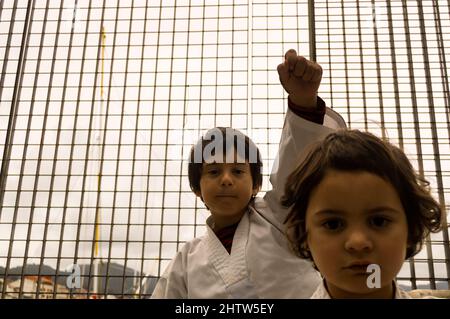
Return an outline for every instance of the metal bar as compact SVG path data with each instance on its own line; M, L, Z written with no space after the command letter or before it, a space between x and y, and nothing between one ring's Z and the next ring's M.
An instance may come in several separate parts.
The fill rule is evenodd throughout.
M330 16L329 9L329 0L326 0L326 19L327 41L328 52L331 52L331 48L330 43L331 43L330 36L330 21L329 14ZM332 85L333 87L333 75L330 71L329 74L329 78L330 88L329 86L330 92L330 104L333 105L333 103L334 97ZM331 72L331 70L332 63L331 60L331 54L328 54L328 64ZM349 114L348 115L347 122L349 127L351 127L351 118Z
M75 25L75 21L76 11L78 7L78 0L75 0L74 8L74 12L70 34L67 59L64 75L63 91L62 92L61 111L60 118L58 123L56 147L54 155L55 160L57 160L57 150L59 146L63 145L61 142L60 136L64 129L62 126L62 118L66 104L66 98L65 100L67 86L68 84L69 66L72 59L72 49ZM66 181L66 188L63 205L62 218L58 250L57 254L56 271L53 290L53 298L57 298L57 284L60 270L64 240L65 231L70 190L69 190L72 159L70 155ZM74 124L72 128L72 138L75 136L75 118L74 116ZM66 275L61 275L61 277L66 277ZM70 150L74 150L72 146Z
M405 25L405 31L406 43L408 59L408 68L410 79L409 83L411 92L411 99L413 111L414 124L415 140L416 147L418 159L419 171L420 174L423 174L423 156L421 140L421 134L419 126L419 116L417 108L417 97L415 85L414 67L412 61L413 57L411 40L409 24L408 5L406 0L402 0L403 7L402 8L403 17ZM416 272L415 269L414 258L410 258L410 266L412 286L413 290L417 288Z
M131 173L131 181L129 197L128 208L127 224L126 229L126 234L125 251L124 264L122 276L122 299L125 295L125 282L127 278L126 274L128 261L128 253L130 229L130 217L132 210L133 187L134 169L134 155L133 157ZM126 96L127 83L128 75L128 68L129 64L127 62L125 68L124 88L122 98L122 105L120 127L119 132L120 130L119 140L118 151L119 157L122 144L124 111ZM132 2L132 7L130 15L130 19L128 31L127 56L127 61L130 54L130 41L132 32L133 10L134 4L134 0ZM119 173L119 165L117 165L116 170L115 185L115 189L117 189L117 185ZM133 142L136 143L136 138ZM135 152L135 147L133 149ZM173 45L172 48L173 51Z
M308 12L309 28L309 32L310 52L310 60L315 61L316 61L316 42L315 17L314 0L308 0Z
M357 0L357 13L358 31L359 51L360 53L359 58L359 62L361 70L361 75L362 95L363 103L364 123L364 127L366 131L368 131L367 104L367 100L368 98L366 92L366 78L364 70L363 51L363 42L362 40L363 38L361 30L362 28L361 19L360 4L360 0Z
M443 87L445 110L448 136L450 136L450 92L449 79L447 71L447 64L445 50L445 46L442 34L443 34L440 18L439 3L435 0L434 1L433 12L436 24L435 25L438 45L441 79ZM443 231L442 229L444 253L446 261L447 279L446 279L448 287L450 288L450 246L448 224L446 216L443 217ZM445 187L439 191L439 200L443 208L445 208ZM447 9L450 9L450 2L449 0ZM441 171L441 177L445 172Z
M95 210L94 223L94 229L91 248L90 264L88 278L88 290L89 288L88 296L93 295L95 299L100 293L97 291L100 278L95 272L98 268L99 264L96 264L98 244L99 243L98 232L101 204L101 186L103 165L104 149L104 138L103 138L105 130L100 125L98 135L95 135L95 146L100 146L100 158L95 158L95 162L99 161L100 165L98 173L96 174L97 180L97 186ZM102 46L104 39L103 29L105 12L105 4L103 1L102 8L102 14L100 24L100 29L98 33L99 38L98 39L97 56L95 72L94 88L92 98L92 111L91 115L90 130L92 127L92 118L95 117L95 107L94 107L97 96L99 68L99 62L102 52ZM92 277L92 271L94 271L93 294L91 294L90 286ZM98 115L101 120L102 114L102 109ZM103 106L103 102L101 97L100 101L100 105ZM101 86L100 93L101 93L102 88ZM106 126L106 119L105 121L105 128Z
M434 106L433 89L431 81L432 76L431 76L428 50L427 37L424 20L424 14L422 1L418 0L417 3L419 16L419 20L421 39L423 50L425 78L427 89L427 96L430 119L431 130L432 138L433 154L435 166L437 187L440 197L440 202L443 203L444 199L442 195L443 191L442 169L440 159L440 152L438 142L439 140L436 123L436 116ZM428 237L428 239L425 243L427 251L429 257L427 263L431 279L431 288L436 290L436 284L433 263L433 258L431 244ZM445 252L447 257L449 257L449 248L448 245Z
M85 181L87 165L88 165L87 161L84 162L83 173L82 175L72 173L73 169L76 137L79 130L77 129L80 117L80 107L83 78L86 57L87 41L88 37L86 35L82 46L83 50L81 57L80 75L77 87L78 88L74 119L74 124L72 130L72 136L70 145L69 168L69 175L67 179L65 190L67 194L70 189L70 182L73 177L82 177L83 179L79 206L78 212L77 229L75 242L74 261L74 265L78 265L78 261L80 238L80 234L82 226L83 206L85 190ZM88 32L91 19L91 0L90 0L87 11L86 26L86 32ZM83 270L80 266L81 275L80 279L81 287L83 290L84 277ZM74 289L70 289L70 298L73 298L74 293ZM87 145L89 142L89 135L86 143ZM87 146L87 152L89 146Z
M166 190L168 170L167 169L168 149L167 145L169 137L167 130L166 132L165 141L166 147L164 147L164 161L163 159L164 164L163 175L164 175L162 188L163 192L162 196L161 221L161 229L160 238L162 242L163 236L164 232L163 230L165 226L164 223L164 214L167 209L165 205L167 191ZM166 117L166 123L165 127L169 129L170 121L170 115L169 111L171 106L171 97L172 89L170 85L172 81L173 72L172 74L173 66L173 52L174 37L172 37L172 52L170 60L171 64L170 65L170 72L168 99L168 111ZM205 11L205 7L203 7L203 22L204 24ZM177 227L177 239L179 236L179 227ZM202 54L203 52L203 44L202 46ZM161 250L162 252L162 246L160 246ZM203 27L202 29L202 35L203 33ZM175 15L174 18L175 21ZM175 14L175 9L174 12Z
M23 76L25 65L24 61L27 53L30 29L31 27L31 12L34 5L34 1L30 0L28 4L22 35L21 47L18 60L13 97L11 103L11 107L8 124L6 139L2 162L2 167L0 175L0 203L3 203L11 153L19 106L20 97L23 80ZM18 192L16 196L10 239L4 276L4 283L2 289L2 298L5 298L5 293L7 285L8 274L11 261L13 248L15 231L17 223L18 207L19 206L20 192ZM16 14L17 6L17 1L15 1L13 9L12 20L13 21ZM3 204L0 208L0 218L2 212ZM19 185L22 181L22 178L19 179ZM19 298L22 292L19 290ZM11 26L10 31L13 30Z
M395 105L396 113L397 129L399 145L401 149L404 149L404 140L402 128L402 120L401 113L402 113L400 105L399 88L398 76L397 65L397 58L395 52L395 47L393 21L392 10L390 1L386 1L387 9L387 16L389 31L390 50L391 54L394 86Z
M349 96L349 76L348 71L347 50L346 28L345 19L345 14L344 10L345 4L344 0L341 0L341 18L343 34L343 38L344 54L343 53L344 61L345 83L345 92L347 109L349 120L351 117L351 109L350 111L351 104Z
M57 22L57 25L55 41L53 48L53 54L48 87L45 108L39 151L33 195L31 206L31 217L34 213L34 207L36 200L36 196L38 192L40 173L42 161L42 157L45 146L45 137L48 120L49 107L50 103L53 80L53 76L55 71L56 53L58 48L58 44L61 21L63 2L60 2L59 15ZM43 262L47 246L47 236L50 219L53 190L52 190L54 181L56 162L56 157L58 148L57 145L58 141L56 141L54 156L52 164L51 183L50 181L49 194L47 204L47 211L45 224L44 228L43 239L41 254L41 259ZM41 275L43 263L42 261L39 265L37 277L37 284L36 298L40 298L41 280ZM59 126L61 121L61 113L59 116Z
M376 8L375 0L372 0L371 4L372 6L372 24L374 36L375 56L377 75L378 97L378 101L380 110L379 114L381 119L381 134L383 139L387 138L386 137L386 126L384 114L383 88L382 87L382 79L380 63L380 54L378 36L378 27L377 23L378 19L377 15ZM348 87L347 90L348 92Z
M156 50L155 67L154 82L155 84L153 92L152 100L153 104L151 115L152 123L150 131L150 145L151 147L149 153L149 158L151 158L151 151L154 133L155 114L154 110L155 108L157 85L157 80L159 60L159 53L161 38L161 26L162 16L163 2L164 1L160 0L159 8L159 16L157 34L157 43ZM158 267L158 276L160 276L162 272L161 267L162 243L162 219L163 209L164 208L160 207L161 212L159 226L160 236L159 255L158 253L159 258ZM149 168L149 178L151 173L151 166L154 162L150 161Z
M116 45L117 37L118 33L117 20L119 16L119 6L116 9L116 21L113 33L113 38L111 56L111 61L109 73L110 75L108 86L108 93L106 102L107 106L107 110L105 114L105 136L106 134L106 130L108 126L108 122L110 117L109 111L109 107L111 99L112 87L113 69L117 44ZM116 170L115 179L115 184L113 194L113 198L111 211L111 215L110 234L108 244L108 254L106 263L105 294L108 289L109 281L109 276L111 260L111 255L112 247L114 240L113 236L114 230L114 223L116 211L115 202L116 204L117 188L117 170ZM104 152L105 146L105 138L102 142L103 144L102 148L101 163L100 174L103 175ZM118 163L116 163L116 169L118 167Z
M142 291L144 268L146 258L145 253L146 243L147 207L144 207L144 215L143 232L142 239L141 260L141 264L140 271L141 277L139 278L138 297L139 299L142 298ZM143 64L145 56L145 46L143 46L141 52L140 60L138 93L137 102L138 107L137 116L136 120L137 126L135 133L135 141L137 141L138 132L139 128L139 120L141 101L141 97L143 78ZM144 45L147 32L147 19L144 19L144 25L142 35L142 42ZM148 9L148 0L146 2L144 16L147 17ZM145 205L147 205L148 197L148 192L145 192ZM135 154L136 148L134 148L133 158L135 163L136 152Z
M16 200L14 208L14 214L17 215L20 203L20 198L22 187L24 172L26 161L26 156L28 148L28 143L31 130L31 117L33 113L33 105L34 107L33 98L34 100L37 84L37 76L35 76L32 97L32 102L30 108L25 139L24 144L22 155L21 167L19 176L19 180L17 189ZM21 274L21 281L19 287L19 297L21 296L23 288L24 278L24 273L26 265L28 248L29 243L29 239L31 231L33 216L33 211L31 211L27 233L27 238L25 250L25 255L22 267ZM28 35L32 26L33 17L34 13L34 2L33 7L31 12L30 27L29 25ZM29 36L27 39L26 52L28 51ZM40 57L42 52L42 48L40 47L39 56ZM24 54L25 60L27 57L27 53ZM6 274L5 277L6 280Z
M146 259L145 255L146 249L145 251L147 241L146 240L147 218L147 210L148 196L149 192L147 191L145 194L145 207L143 207L144 211L144 225L143 230L142 241L141 258L142 256L140 271L141 277L139 281L139 287L138 292L139 290L138 298L142 298L142 293L143 283L145 279L143 279L144 269ZM145 46L143 46L141 53L141 59L139 81L139 91L137 101L138 99L138 106L139 108L136 122L139 123L139 119L141 100L142 85L143 75L143 66L145 55ZM145 39L147 34L147 18L144 21L144 30L142 34L142 43L145 43ZM148 17L147 16L148 12L148 0L146 0L146 3L144 16ZM146 184L148 186L148 179ZM138 130L136 130L137 135ZM135 156L132 157L135 158ZM141 177L144 178L144 176Z
M84 203L87 185L86 184L88 172L89 156L90 149L92 148L91 136L93 129L93 119L95 112L92 108L89 119L89 120L86 152L85 155L85 161L82 184L82 193L80 203L80 207L79 226L77 234L76 257L75 263L77 262L78 256L78 244L80 240L80 231L83 225L90 225L88 224L83 224L82 220L83 218L83 214L87 211L83 208L91 208L88 206L84 206ZM94 86L92 95L91 100L91 105L94 105L96 100L97 83L98 69L98 62L97 64L95 70L95 75ZM90 285L91 273L92 265L90 265L89 270L87 277L88 277L87 290L88 288L87 296L89 299L90 295ZM100 53L100 44L98 45L97 62L98 60L98 56ZM83 76L83 68L81 71L80 82L82 81ZM92 253L94 250L94 240L92 240ZM83 269L80 270L83 272L82 279L86 276ZM87 45L87 36L85 39L85 48ZM99 44L101 40L101 34L99 34ZM91 1L88 6L91 10ZM81 85L80 87L79 95L81 92ZM89 26L87 26L87 30L89 30ZM92 262L92 258L91 256L90 262ZM87 200L89 202L89 196ZM89 13L91 12L89 9Z
M29 0L29 5L27 9L26 17L22 34L21 48L19 54L14 88L9 115L8 126L6 130L5 146L3 151L0 175L0 203L4 203L4 197L7 177L9 166L12 144L16 123L18 107L18 100L20 95L21 87L19 84L22 79L22 74L24 67L23 61L25 52L27 48L25 44L27 40L27 32L32 1ZM0 81L0 97L2 97L8 62L10 61L9 54L14 27L14 23L17 10L17 0L15 0L13 8L10 26L8 36L8 43L5 52L5 56L6 60L3 65L2 74ZM0 206L0 217L2 212L2 206Z
M9 26L8 37L6 43L4 56L2 60L3 61L2 70L0 76L0 101L3 101L2 96L4 85L5 80L7 72L6 73L9 60L9 54L11 46L11 42L13 34L15 17L17 8L17 0L16 0L12 10L11 19ZM0 19L3 12L4 1L0 1ZM2 163L4 162L6 151L6 147L3 152ZM2 176L7 173L2 170L0 172L0 182L2 177ZM0 188L0 194L3 193L4 189ZM1 197L0 199L0 203L4 203ZM1 215L1 208L0 206L0 217Z

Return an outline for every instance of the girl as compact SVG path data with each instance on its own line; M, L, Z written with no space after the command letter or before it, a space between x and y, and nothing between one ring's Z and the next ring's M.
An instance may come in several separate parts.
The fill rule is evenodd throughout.
M282 204L292 208L286 219L288 238L295 252L299 257L313 261L315 268L321 272L323 280L311 298L409 298L407 293L398 288L394 280L406 259L415 255L421 248L424 238L431 232L440 231L443 214L441 207L431 196L428 189L429 183L416 174L410 162L401 150L369 133L353 130L341 130L328 135L324 141L314 145L306 157L288 178ZM368 273L368 269L373 269L373 275ZM375 278L375 283L370 281Z

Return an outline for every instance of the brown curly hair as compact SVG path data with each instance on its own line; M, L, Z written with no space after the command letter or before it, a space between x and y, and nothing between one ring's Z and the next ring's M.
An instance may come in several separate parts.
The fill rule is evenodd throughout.
M323 141L312 144L305 158L288 177L284 195L281 200L282 206L291 207L285 222L287 229L287 235L292 248L299 257L312 260L312 256L307 246L306 213L311 193L324 177L327 171L331 169L345 171L366 171L381 177L393 185L398 193L406 215L408 227L408 241L406 259L412 257L419 252L427 235L431 232L437 232L441 230L444 209L430 194L429 182L416 173L404 152L399 148L386 141L381 139L370 133L354 130L342 130L329 134Z

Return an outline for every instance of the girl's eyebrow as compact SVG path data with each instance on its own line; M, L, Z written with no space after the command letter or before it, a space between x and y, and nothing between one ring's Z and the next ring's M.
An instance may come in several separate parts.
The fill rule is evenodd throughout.
M368 213L372 213L387 212L397 213L400 214L401 212L397 209L394 208L390 206L378 206L376 207L369 210L368 209Z
M322 209L317 211L316 212L315 210L314 215L345 215L346 213L347 212L343 210L331 209Z
M377 206L366 211L367 214L372 214L382 212L390 212L398 214L402 213L399 210L389 206ZM322 209L315 212L314 211L314 215L345 215L349 213L344 210L327 208L326 209Z

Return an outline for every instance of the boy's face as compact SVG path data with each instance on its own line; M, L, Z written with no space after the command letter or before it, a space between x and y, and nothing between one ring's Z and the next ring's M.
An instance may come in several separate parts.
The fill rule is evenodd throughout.
M406 254L408 233L407 220L401 201L397 192L391 184L378 176L367 172L353 172L329 170L316 188L312 191L306 214L306 229L308 233L307 243L315 263L325 279L329 293L335 298L392 298L393 294L392 281L400 270L404 262ZM373 283L373 271L367 272L368 264L377 264L380 268L380 288L369 288L367 280L370 275L369 283Z
M238 222L246 211L249 201L252 196L257 194L258 189L253 189L252 177L249 163L241 161L234 163L204 163L200 181L200 191L195 194L201 197L213 216L215 226L215 230L231 225Z

